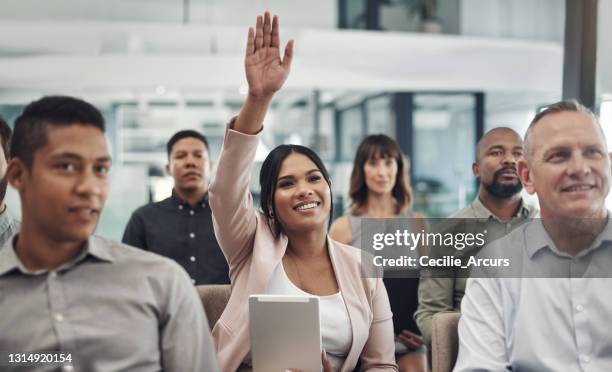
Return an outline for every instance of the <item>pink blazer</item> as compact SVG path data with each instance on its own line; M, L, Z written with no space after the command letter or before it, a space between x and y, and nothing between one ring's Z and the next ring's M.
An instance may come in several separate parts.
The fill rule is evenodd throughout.
M260 135L248 135L227 128L220 157L216 176L210 188L210 202L216 236L228 262L232 291L228 304L212 332L221 371L232 372L237 369L250 349L248 310L248 295L265 293L272 271L281 261L288 243L287 237L283 234L276 240L266 223L265 217L255 210L249 188L251 170ZM361 278L360 250L340 243L328 238L328 249L339 287L347 307L353 334L352 346L340 371L352 371L361 357L363 371L398 371L394 356L394 336L391 311L385 287L381 279Z

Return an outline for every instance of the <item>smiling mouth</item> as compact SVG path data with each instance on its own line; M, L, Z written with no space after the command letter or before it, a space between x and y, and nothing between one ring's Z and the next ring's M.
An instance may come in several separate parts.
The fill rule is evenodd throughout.
M595 186L591 185L576 185L567 187L561 189L562 192L577 192L588 191L595 188Z
M294 210L301 211L314 209L320 205L320 202L307 202L309 203L304 203L297 206L293 208Z
M76 207L72 208L69 208L69 212L75 214L79 217L85 219L89 219L98 215L99 211L97 209L91 208L87 208Z

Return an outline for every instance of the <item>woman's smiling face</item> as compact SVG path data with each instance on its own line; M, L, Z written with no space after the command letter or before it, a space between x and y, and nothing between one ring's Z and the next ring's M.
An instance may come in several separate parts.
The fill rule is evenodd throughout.
M293 152L286 157L282 162L276 184L276 190L274 196L274 201L277 218L286 233L300 233L321 228L326 230L331 207L331 195L330 186L325 179L321 171L309 157L301 153Z

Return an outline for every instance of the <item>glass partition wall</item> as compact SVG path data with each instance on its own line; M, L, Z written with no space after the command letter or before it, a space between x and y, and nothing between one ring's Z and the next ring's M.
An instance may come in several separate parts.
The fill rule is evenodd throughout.
M259 197L258 175L261 164L271 149L283 143L301 144L316 149L330 171L335 205L334 219L349 209L348 191L352 164L357 146L364 137L370 134L384 133L395 139L411 161L410 177L414 192L414 209L430 217L445 217L469 203L477 191L476 182L471 172L476 140L483 131L484 116L495 117L495 107L486 113L477 97L483 93L465 92L287 91L280 94L274 102L266 118L266 128L251 177L251 188L257 205ZM174 100L153 99L147 102L116 102L103 108L107 121L107 134L114 159L111 193L98 230L100 234L119 240L127 220L134 209L147 202L160 200L170 195L173 181L164 170L167 163L166 143L172 134L179 130L189 128L199 130L208 137L213 164L217 160L222 143L225 127L230 118L238 112L244 97L237 93L198 99ZM522 117L528 117L523 111L535 112L543 98L521 106ZM21 108L0 106L12 122ZM19 206L16 194L11 191L9 204L12 210Z

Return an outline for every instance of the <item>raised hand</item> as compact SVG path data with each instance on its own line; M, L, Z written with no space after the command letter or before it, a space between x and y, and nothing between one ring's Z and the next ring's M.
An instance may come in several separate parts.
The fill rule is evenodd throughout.
M280 57L279 38L279 27L278 16L274 16L271 22L269 11L265 12L264 16L258 16L255 29L249 28L245 60L245 67L246 75L249 87L249 95L258 98L266 98L270 97L281 88L288 76L290 69L293 53L293 40L289 41L286 46L283 58Z

